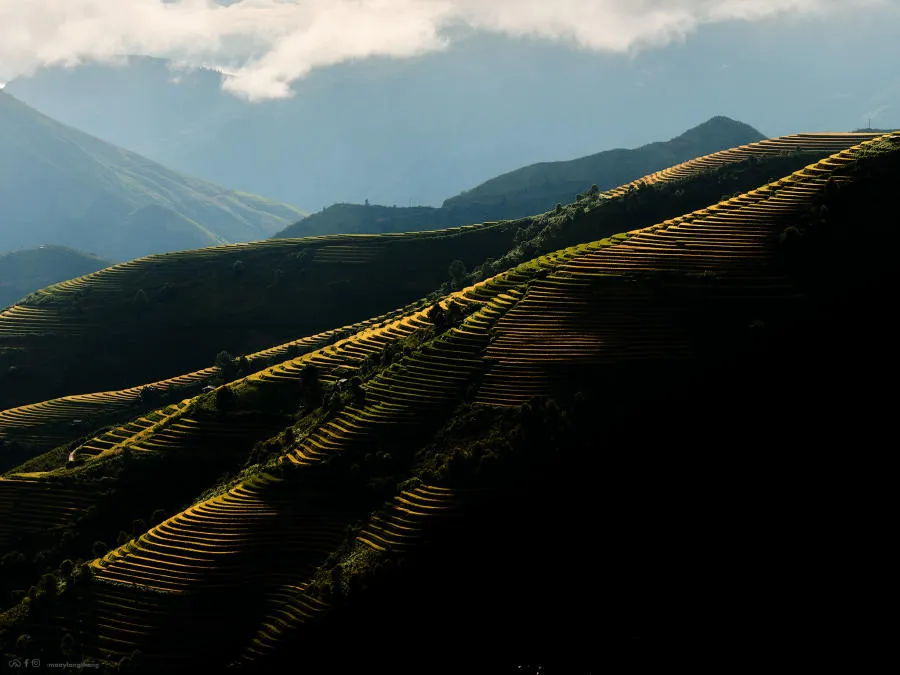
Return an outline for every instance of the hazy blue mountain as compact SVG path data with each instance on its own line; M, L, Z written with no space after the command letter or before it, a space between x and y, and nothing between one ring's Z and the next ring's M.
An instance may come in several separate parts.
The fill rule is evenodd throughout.
M635 149L613 149L572 160L532 164L489 180L444 202L443 207L448 210L477 211L484 214L479 220L520 217L549 210L557 203L569 203L576 194L595 184L602 190L609 189L666 167L717 151L761 140L766 137L751 126L723 116L718 116L668 141L651 143Z
M37 248L0 254L0 309L8 306L36 290L58 282L84 275L112 264L93 255L60 246L45 245Z
M862 12L839 21L780 17L758 22L736 22L704 27L684 41L634 55L599 54L537 40L519 40L477 34L459 38L448 50L407 60L369 59L316 71L294 85L297 94L289 100L248 104L218 90L219 75L206 71L172 75L161 60L135 59L125 68L98 66L52 70L8 84L10 91L48 115L174 168L235 189L258 193L314 211L338 202L439 206L444 199L501 174L539 162L571 159L601 148L631 148L673 136L716 113L743 120L771 136L803 131L847 130L871 124L875 127L900 127L900 78L894 65L900 61L900 43L880 18Z
M152 161L54 121L7 94L0 91L0 223L0 252L47 244L57 244L90 251L110 260L123 260L151 253L265 238L306 214L294 207L226 189L211 183L177 173Z
M751 126L723 116L717 116L668 141L651 143L635 149L614 149L571 160L533 164L493 178L467 191L445 200L441 208L423 207L391 207L340 203L313 214L280 232L277 237L295 237L342 233L374 233L425 230L495 220L519 218L551 210L557 203L569 203L580 193L595 184L603 191L661 169L702 155L764 139L763 135Z

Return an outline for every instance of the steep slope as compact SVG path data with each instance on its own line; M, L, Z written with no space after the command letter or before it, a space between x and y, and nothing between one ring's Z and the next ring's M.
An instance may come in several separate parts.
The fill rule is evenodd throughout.
M108 259L123 260L151 253L263 238L303 216L298 209L178 174L155 163L56 122L0 91L0 218L5 224L0 236L0 251L47 244L55 244L88 250Z
M817 157L854 144L873 135L835 134L785 137L724 152L646 178L653 186L607 194L592 194L560 211L532 218L420 233L271 240L253 244L147 257L43 290L0 315L0 381L11 385L0 388L0 407L7 408L73 394L131 387L206 367L220 350L243 354L373 316L419 299L433 291L486 278L541 253L621 231L629 224L645 225L716 202L724 196L762 185L771 176L795 170ZM62 335L78 335L65 360L54 357ZM464 267L448 282L450 263L460 259ZM88 357L100 350L106 355L102 364ZM811 152L788 154L792 148Z
M845 383L835 376L858 373L859 355L885 366L895 351L877 328L888 325L892 252L898 242L892 189L900 156L900 133L856 145L754 190L672 219L545 255L459 291L430 308L412 308L319 350L300 355L87 442L84 460L47 474L11 475L0 481L1 534L24 548L3 563L34 583L37 561L92 558L87 565L64 565L0 620L0 646L13 655L69 656L127 666L220 672L229 664L252 672L299 663L311 671L350 672L364 662L371 670L399 672L486 672L536 656L607 665L682 656L716 661L748 648L804 658L836 637L851 641L850 621L859 622L859 580L838 583L868 537L877 532L868 501L876 455L826 457L821 441L867 443L891 423L862 430L855 414L872 411L869 399L835 400ZM859 248L881 241L867 256L846 256L846 245L859 221ZM29 537L54 539L52 527L66 530L52 552L29 547ZM439 644L434 635L458 634L461 620L472 637ZM853 359L821 361L843 344L852 347ZM814 412L834 414L826 426L807 423ZM359 379L341 389L341 368ZM234 472L202 491L222 469ZM853 319L840 331L835 316Z
M445 200L441 208L419 207L393 207L346 204L337 204L318 212L278 233L276 237L293 237L348 233L395 232L449 227L491 220L518 218L550 210L558 203L569 203L577 193L585 191L595 184L604 191L662 169L700 156L762 140L764 136L748 125L722 117L715 117L669 141L653 143L633 150L612 150L574 160L536 164L501 175L457 196Z
M94 256L60 246L42 246L38 248L0 254L0 307L8 306L32 292L49 285L96 271L112 264Z

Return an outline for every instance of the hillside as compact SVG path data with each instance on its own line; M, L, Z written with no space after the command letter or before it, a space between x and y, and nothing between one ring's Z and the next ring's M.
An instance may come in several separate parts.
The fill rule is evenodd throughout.
M0 251L54 244L85 250L111 260L125 260L146 254L264 238L304 215L299 209L251 195L236 192L171 171L151 161L56 122L0 91L0 219L5 223L0 235Z
M748 125L722 117L715 117L669 141L653 143L633 150L612 150L573 160L532 165L494 178L460 195L445 200L441 208L421 207L388 207L375 205L337 204L318 212L278 233L276 237L316 236L325 234L395 232L436 229L492 220L514 219L548 211L558 203L567 204L578 194L596 184L600 190L610 189L667 167L711 153L762 140L764 136Z
M556 204L569 202L575 193L582 192L595 183L602 192L663 168L718 151L763 140L765 136L751 126L719 115L666 142L656 142L631 150L620 149L610 150L568 161L539 163L499 176L444 202L443 207L451 211L462 210L469 212L494 212L493 218L513 218L549 210Z
M60 246L42 246L38 248L0 254L0 308L8 306L32 292L49 285L96 271L112 264L94 256Z
M565 673L687 660L715 665L751 650L758 659L825 652L864 664L876 658L861 648L879 628L861 603L875 584L860 573L881 555L887 456L860 448L876 447L891 423L891 400L870 389L869 372L896 370L889 308L897 288L892 263L898 239L894 185L900 164L900 133L882 137L821 139L848 147L751 190L610 236L552 250L443 296L439 303L410 306L326 345L243 375L79 442L66 457L49 457L42 469L8 471L0 482L0 542L9 610L0 616L0 650L17 657L98 661L111 670L252 672L300 666L314 672L505 673L529 663L548 663ZM660 183L611 198L594 195L555 215L561 225L576 212L597 214L618 198L632 213L668 193Z
M540 253L619 231L629 224L649 224L765 183L771 176L795 170L822 156L873 135L830 135L797 135L750 145L698 159L649 177L656 187L633 185L631 191L585 196L588 201L536 217L420 233L285 239L146 257L40 291L0 315L0 407L7 408L73 394L131 387L207 367L222 349L238 355L365 319L420 299L443 286L450 288L450 264L459 259L455 283L480 280ZM55 357L60 337L77 336L63 360ZM99 363L90 356L102 352L105 358Z

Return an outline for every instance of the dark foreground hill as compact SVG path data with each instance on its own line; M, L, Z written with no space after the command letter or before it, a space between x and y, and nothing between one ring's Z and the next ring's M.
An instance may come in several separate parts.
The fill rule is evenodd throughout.
M364 320L420 299L445 284L447 289L496 274L540 253L662 220L754 187L872 135L795 135L721 152L651 175L654 185L581 196L583 200L537 217L421 233L272 240L249 244L151 256L45 289L0 315L0 407L6 408L72 394L130 387L167 378L209 366L218 351L246 354L304 336ZM60 339L74 337L64 359L56 356ZM102 362L92 356L103 352Z
M95 256L59 246L44 245L39 248L0 254L0 308L10 305L34 291L49 285L99 270L112 264Z
M888 546L883 536L888 455L878 445L891 424L891 399L871 388L871 372L895 373L898 363L891 337L894 248L899 244L894 186L900 162L900 134L856 145L750 191L640 228L558 249L460 289L430 306L412 307L344 338L177 402L80 442L39 470L7 472L0 482L0 542L9 610L0 616L0 648L6 658L97 662L109 672L263 672L290 667L311 672L512 673L540 663L546 672L645 671L678 661L720 667L722 663L851 659L866 670L875 655L863 647L890 634L864 600L879 592L875 575ZM603 207L582 199L582 211Z
M231 191L208 182L179 174L158 164L52 120L0 91L0 222L0 252L52 243L92 252L111 260L125 260L145 254L265 238L304 215L299 209L248 194Z
M427 230L493 220L519 218L551 210L558 203L567 204L578 194L596 184L602 192L667 167L718 151L762 140L765 136L748 125L719 115L669 141L652 143L639 148L611 150L569 161L539 163L504 174L445 201L441 208L423 207L390 207L374 205L336 204L310 216L279 233L278 237L295 237L345 233L370 233Z

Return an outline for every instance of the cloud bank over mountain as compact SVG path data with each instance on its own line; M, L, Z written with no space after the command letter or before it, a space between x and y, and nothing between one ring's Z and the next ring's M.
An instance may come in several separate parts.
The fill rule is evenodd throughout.
M191 67L206 66L223 72L223 89L252 101L292 96L291 84L315 69L347 61L377 56L403 58L446 48L452 42L454 30L462 28L561 41L581 49L624 53L659 47L684 38L701 25L739 20L754 21L781 15L828 15L888 4L887 0L553 0L297 0L236 0L217 2L199 0L0 0L0 82L29 74L42 67L63 65L74 66L87 61L114 61L129 53L170 58Z

